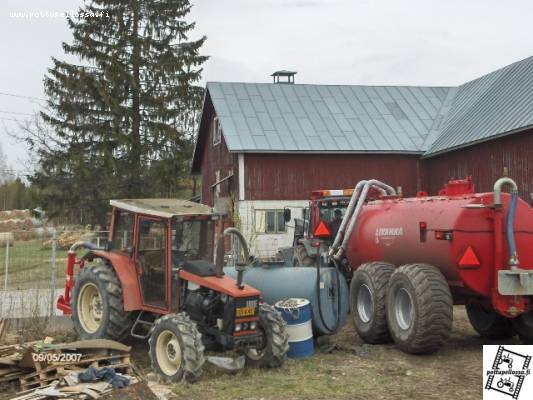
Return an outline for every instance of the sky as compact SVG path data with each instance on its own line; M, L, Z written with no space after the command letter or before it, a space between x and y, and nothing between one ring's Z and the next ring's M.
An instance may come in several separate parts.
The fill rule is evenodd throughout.
M511 63L533 55L533 27L531 20L533 1L528 0L222 0L196 0L187 20L197 22L192 37L208 36L202 53L211 57L205 65L202 84L209 81L271 82L270 74L275 70L286 69L297 71L296 83L335 84L456 86ZM53 13L77 10L84 0L0 0L0 145L14 174L22 174L29 168L25 145L17 142L7 135L6 131L17 132L17 120L23 120L39 110L43 101L43 78L51 64L51 56L64 60L60 42L72 40L65 19Z

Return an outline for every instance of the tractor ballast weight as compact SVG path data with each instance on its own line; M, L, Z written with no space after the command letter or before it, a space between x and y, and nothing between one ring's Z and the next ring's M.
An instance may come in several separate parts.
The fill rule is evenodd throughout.
M519 197L516 185L510 178L502 178L495 183L493 192L475 193L471 178L460 180L451 180L435 197L423 192L412 198L402 198L389 186L374 180L361 182L357 185L338 233L329 252L330 257L338 262L345 261L354 272L351 284L351 310L358 333L369 342L384 342L392 338L407 352L419 353L433 351L441 345L449 333L453 304L466 304L469 317L475 329L482 335L492 337L508 337L517 332L526 342L533 339L533 209ZM365 195L371 186L384 190L384 194L377 200L368 200ZM424 312L434 316L435 324L421 319ZM510 185L511 194L501 192L502 185ZM426 289L424 300L416 297ZM423 346L424 337L434 336L435 340L426 340ZM428 326L416 326L427 322Z
M213 261L214 221L219 218L210 207L181 200L163 199L112 200L113 211L109 240L106 249L99 249L90 243L78 242L68 252L65 291L58 299L57 306L65 315L71 315L75 329L82 339L106 338L120 340L128 336L149 340L153 369L165 380L176 382L183 380L194 381L200 377L205 359L203 353L206 347L237 351L244 354L248 365L267 367L278 367L284 362L288 348L286 325L278 312L271 306L262 302L260 291L242 283L242 272L250 259L247 243L237 229L229 228L220 233L215 264ZM244 258L237 262L239 273L236 281L223 273L225 239L229 234L239 239ZM81 258L77 258L76 250L88 250Z

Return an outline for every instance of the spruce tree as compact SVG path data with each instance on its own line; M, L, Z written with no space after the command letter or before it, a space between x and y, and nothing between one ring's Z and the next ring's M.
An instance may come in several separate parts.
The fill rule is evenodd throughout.
M203 97L203 90L198 84L206 57L199 53L206 37L191 41L189 36L195 25L185 19L192 8L188 0L91 0L80 11L81 18L67 20L73 36L72 43L62 43L66 55L80 59L77 64L52 58L53 67L49 69L44 82L49 108L41 116L53 129L53 136L48 144L39 148L39 167L32 181L41 190L43 205L52 215L69 214L83 223L104 222L108 199L178 195L180 188L180 180L187 179L196 117Z

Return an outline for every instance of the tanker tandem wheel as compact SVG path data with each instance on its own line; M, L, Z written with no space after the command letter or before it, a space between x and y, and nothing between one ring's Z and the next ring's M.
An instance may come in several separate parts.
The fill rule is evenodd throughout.
M521 340L524 344L533 344L533 312L529 312L524 314L523 314L512 320L514 330L518 335Z
M359 266L352 277L350 288L350 310L357 333L366 343L375 344L386 343L391 342L387 321L386 308L386 298L387 288L390 277L394 271L395 266L389 263L383 262L369 262Z
M482 337L493 339L505 339L512 338L515 334L511 320L499 314L489 307L481 303L467 303L465 307L470 322L475 331Z
M415 354L430 353L436 351L448 338L451 330L453 317L453 301L448 283L443 275L436 267L425 264L407 264L397 268L390 277L387 293L387 301L386 306L389 331L397 347L405 352Z

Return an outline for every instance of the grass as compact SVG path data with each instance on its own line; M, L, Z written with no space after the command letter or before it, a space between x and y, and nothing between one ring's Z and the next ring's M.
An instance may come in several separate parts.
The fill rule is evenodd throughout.
M43 248L43 243L46 239L36 239L28 241L17 241L9 250L8 281L8 289L10 290L43 287L49 287L52 273L52 250L48 248ZM61 287L64 282L67 251L63 250L56 250L56 283L57 287ZM0 251L0 289L3 289L5 276L6 248L1 246Z
M330 354L321 352L317 347L314 357L303 360L290 359L279 369L260 369L246 368L233 375L206 364L202 380L193 384L179 384L171 387L175 399L215 400L255 400L354 399L428 399L473 400L482 398L482 345L496 343L479 338L470 326L463 307L454 307L454 327L450 338L440 351L434 354L416 356L406 354L396 349L393 344L369 346L368 354L362 356L353 351L362 345L349 320L338 335L330 337L330 341L337 349ZM138 366L147 373L151 371L145 342L139 342L134 345L133 357ZM518 340L514 339L503 342L516 344Z

